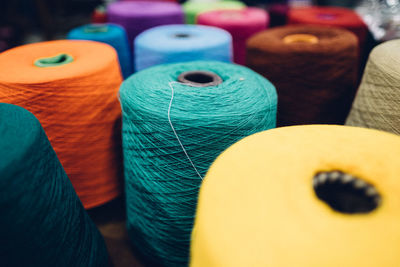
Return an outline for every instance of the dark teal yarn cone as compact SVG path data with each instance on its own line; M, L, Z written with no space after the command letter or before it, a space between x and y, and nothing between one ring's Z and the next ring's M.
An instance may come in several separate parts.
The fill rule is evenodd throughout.
M85 211L46 136L38 120L28 111L20 107L8 104L0 103L0 267L108 267L108 255L103 238Z
M274 86L264 78L245 67L228 63L196 61L194 62L162 65L146 69L133 75L122 84L120 91L120 98L123 114L123 144L125 171L127 206L127 227L134 246L149 266L186 266L188 262L190 235L194 218L198 192L202 179L213 160L226 148L246 136L275 127L277 107L277 96ZM177 83L178 77L183 72L198 70L212 72L222 78L222 83L217 85L198 87ZM211 81L210 77L191 75L193 79L203 84Z

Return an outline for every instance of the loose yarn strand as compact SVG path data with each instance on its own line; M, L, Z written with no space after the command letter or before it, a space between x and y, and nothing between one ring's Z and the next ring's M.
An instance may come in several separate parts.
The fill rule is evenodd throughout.
M188 266L190 238L197 201L198 192L204 176L213 160L230 145L248 135L276 126L277 95L274 86L259 75L244 67L215 61L193 61L195 62L161 65L149 68L136 73L122 83L120 97L123 114L122 130L125 172L125 183L127 207L127 228L134 247L144 262L150 266ZM199 86L179 80L179 76L186 72L209 71L223 80L219 85Z
M170 113L174 96L174 89L172 85L173 84L181 84L185 85L185 84L177 82L169 82L169 86L171 90L171 98L168 109L168 120L172 130L173 130L174 134L176 137L183 151L191 164L199 177L203 180L203 178L197 169L187 152L178 135L173 125L170 117ZM191 86L194 87L196 86Z

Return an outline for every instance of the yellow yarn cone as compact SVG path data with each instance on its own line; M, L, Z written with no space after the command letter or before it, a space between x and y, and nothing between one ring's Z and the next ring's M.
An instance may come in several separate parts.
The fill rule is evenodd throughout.
M323 125L309 125L278 128L253 135L242 140L232 146L217 158L206 175L200 193L195 225L192 235L190 267L202 267L225 266L233 267L268 266L319 266L349 266L400 266L400 136L375 130L344 126ZM368 210L353 209L362 202L368 206ZM336 193L323 202L321 195L328 195L332 192ZM342 197L345 193L349 194L344 202ZM334 209L335 205L341 209ZM327 187L331 189L323 191Z

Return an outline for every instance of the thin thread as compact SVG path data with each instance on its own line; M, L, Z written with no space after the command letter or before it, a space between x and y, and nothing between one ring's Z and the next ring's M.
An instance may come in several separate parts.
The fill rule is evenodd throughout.
M120 97L123 114L123 126L122 130L125 174L125 183L127 207L127 228L136 250L150 266L186 266L188 261L190 237L197 201L198 191L204 175L212 162L219 154L233 143L250 134L275 127L276 119L277 96L274 86L259 75L244 67L215 61L207 62L198 61L187 63L160 65L144 70L133 75L122 84L120 91ZM197 70L210 71L220 76L223 81L220 85L199 88L176 82L179 75L184 72Z
M169 85L171 89L171 98L168 109L168 120L173 131L183 151L193 167L199 177L203 180L203 178L199 172L188 154L179 137L172 123L170 116L170 112L174 96L174 89L172 85L174 83L182 84L184 85L191 86L186 84L178 82L169 82ZM191 87L197 87L192 85Z

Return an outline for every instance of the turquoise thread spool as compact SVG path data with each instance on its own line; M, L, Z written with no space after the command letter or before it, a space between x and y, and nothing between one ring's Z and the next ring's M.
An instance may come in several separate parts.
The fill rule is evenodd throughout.
M214 159L225 149L245 136L275 127L276 121L277 97L274 86L264 78L245 67L221 62L196 61L192 62L156 66L134 74L121 85L120 98L123 116L123 142L127 205L127 226L133 243L136 249L150 266L158 265L165 266L182 266L187 264L190 238L199 187L203 176Z

